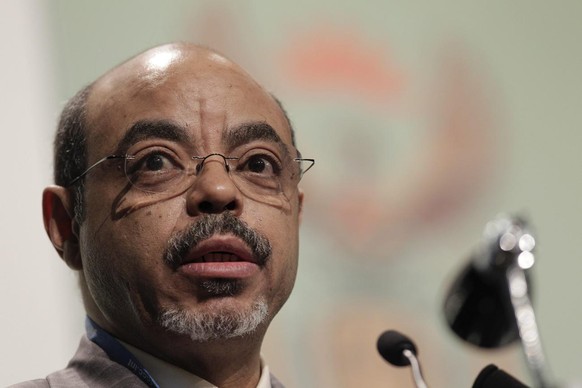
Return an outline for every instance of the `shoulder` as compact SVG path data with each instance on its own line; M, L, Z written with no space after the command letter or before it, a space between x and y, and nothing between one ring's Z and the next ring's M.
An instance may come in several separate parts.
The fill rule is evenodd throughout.
M104 387L102 388L127 387L145 387L141 380L125 367L109 359L103 350L84 336L81 340L77 352L65 369L52 373L44 379L33 380L17 384L9 388L46 388L50 387L57 388L93 388Z

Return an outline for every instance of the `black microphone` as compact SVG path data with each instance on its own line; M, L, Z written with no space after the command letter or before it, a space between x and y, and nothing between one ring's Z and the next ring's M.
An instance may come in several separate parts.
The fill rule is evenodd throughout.
M531 287L529 273L535 262L533 251L535 247L535 239L529 231L528 223L523 218L502 216L487 224L481 244L463 270L452 284L445 299L444 311L447 322L452 331L462 339L483 348L497 348L518 340L520 341L528 368L533 377L534 385L541 388L548 388L552 379L543 349L531 299Z
M392 365L400 367L410 365L412 369L413 378L417 388L427 388L420 369L420 365L416 356L417 354L417 349L413 342L406 336L394 330L387 330L378 339L377 344L377 348L381 356Z
M530 388L493 364L490 364L483 369L479 374L476 379L472 387L473 388Z
M395 366L406 366L411 364L408 358L404 356L403 351L407 349L416 355L417 351L413 342L408 338L399 332L392 330L387 330L378 338L377 345L377 349L384 359Z

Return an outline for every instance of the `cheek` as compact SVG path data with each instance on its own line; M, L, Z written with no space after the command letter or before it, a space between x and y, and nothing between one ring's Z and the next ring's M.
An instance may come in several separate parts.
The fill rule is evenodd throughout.
M103 312L121 308L141 309L143 305L155 303L152 301L145 301L151 297L146 291L154 285L164 286L163 277L166 269L163 263L163 256L168 238L174 230L176 222L175 212L171 206L157 208L152 206L135 212L119 220L113 220L109 217L101 218L101 222L92 222L88 220L100 220L95 211L89 214L80 231L81 247L87 284L96 302Z
M94 248L108 251L112 251L121 256L131 253L141 256L145 253L156 253L167 239L165 237L171 235L175 228L177 220L184 205L178 201L169 201L153 204L129 213L118 219L114 218L111 206L108 208L105 204L112 204L113 200L102 193L101 197L93 200L87 199L87 216L84 225L86 241L89 241Z
M270 288L276 290L278 294L284 295L289 293L293 285L297 269L298 243L298 219L297 214L284 214L278 211L273 212L263 212L255 216L256 223L253 227L265 235L271 243L273 251L271 261L271 281Z

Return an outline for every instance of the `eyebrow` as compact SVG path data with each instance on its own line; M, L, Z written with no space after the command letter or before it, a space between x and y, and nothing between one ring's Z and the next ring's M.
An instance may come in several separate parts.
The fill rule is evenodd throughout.
M117 154L124 154L133 145L140 141L153 138L162 139L179 142L186 142L188 139L188 133L185 128L170 121L164 120L140 120L135 123L129 128L120 142L117 149Z
M148 139L163 139L176 142L186 143L190 140L187 129L175 123L168 120L140 120L133 124L127 131L117 147L116 154L125 154L130 147L140 141ZM253 141L263 140L271 142L277 145L284 153L288 155L288 150L286 145L273 127L265 122L247 122L239 125L230 130L226 131L222 143L230 150L249 143Z
M265 122L250 122L241 124L228 131L225 135L223 142L227 148L231 150L239 146L258 140L264 140L272 142L276 144L282 149L287 150L287 147L281 138L272 126Z

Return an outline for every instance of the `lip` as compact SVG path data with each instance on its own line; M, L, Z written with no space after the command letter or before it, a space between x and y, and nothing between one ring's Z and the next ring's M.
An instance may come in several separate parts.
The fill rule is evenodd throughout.
M240 279L250 277L260 271L260 267L252 253L250 247L237 237L230 235L217 235L201 242L191 251L187 255L183 260L178 267L178 271L190 277L199 278L209 278Z

